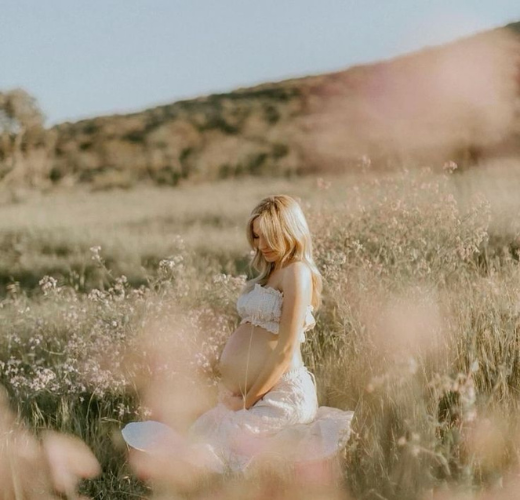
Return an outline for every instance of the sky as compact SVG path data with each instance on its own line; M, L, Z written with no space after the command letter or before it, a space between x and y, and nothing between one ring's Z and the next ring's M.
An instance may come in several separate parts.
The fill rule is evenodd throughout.
M520 20L520 0L184 0L0 0L0 92L20 86L36 97L47 118L47 125L105 114L131 112L174 101L271 81L345 69L353 65L379 61Z

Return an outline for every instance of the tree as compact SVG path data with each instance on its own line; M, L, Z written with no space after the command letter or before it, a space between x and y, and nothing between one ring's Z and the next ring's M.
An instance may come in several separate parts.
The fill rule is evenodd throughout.
M9 175L15 175L20 166L24 160L22 152L24 143L32 135L41 135L45 118L35 98L21 88L17 88L6 92L0 92L0 179L4 178Z

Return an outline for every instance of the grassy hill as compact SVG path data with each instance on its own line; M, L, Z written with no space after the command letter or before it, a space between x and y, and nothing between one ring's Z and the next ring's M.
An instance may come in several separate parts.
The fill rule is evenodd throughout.
M506 26L507 29L514 31L518 33L520 33L520 22L515 22L517 23L511 23Z
M343 71L272 83L165 105L130 114L98 117L73 123L62 123L48 130L44 148L27 149L24 160L18 163L19 179L32 180L39 178L56 183L89 183L96 188L127 187L145 181L173 186L184 180L211 180L248 175L290 176L311 172L338 171L359 168L390 168L395 165L427 164L436 167L448 160L470 165L487 156L520 154L518 105L520 81L519 22L505 28L482 33L444 46L428 49L381 63L353 67Z
M52 175L56 178L73 175L80 181L113 182L131 182L150 179L159 184L175 184L181 179L191 178L198 179L224 178L244 174L289 174L298 172L299 156L290 146L290 134L294 118L302 114L302 91L298 85L283 83L179 102L127 115L103 117L57 126L56 159Z

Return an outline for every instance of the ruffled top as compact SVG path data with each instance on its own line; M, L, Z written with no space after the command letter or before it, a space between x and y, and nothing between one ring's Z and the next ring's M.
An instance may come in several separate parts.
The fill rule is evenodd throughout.
M254 325L264 328L274 334L278 334L283 300L283 293L271 287L263 287L256 282L252 290L239 296L237 303L237 311L242 319L240 324L248 322ZM305 332L315 326L315 320L313 314L313 306L309 305L306 314L303 327L299 337L300 342L305 342Z

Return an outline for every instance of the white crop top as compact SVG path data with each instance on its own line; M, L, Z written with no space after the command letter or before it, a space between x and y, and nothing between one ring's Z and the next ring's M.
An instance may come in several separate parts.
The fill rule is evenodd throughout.
M283 293L271 287L263 287L256 282L252 290L239 296L237 303L237 311L242 319L240 324L248 322L256 326L262 327L274 334L278 334L283 298ZM313 314L313 307L309 304L304 322L303 329L299 337L300 342L305 342L305 332L315 326L315 320Z

